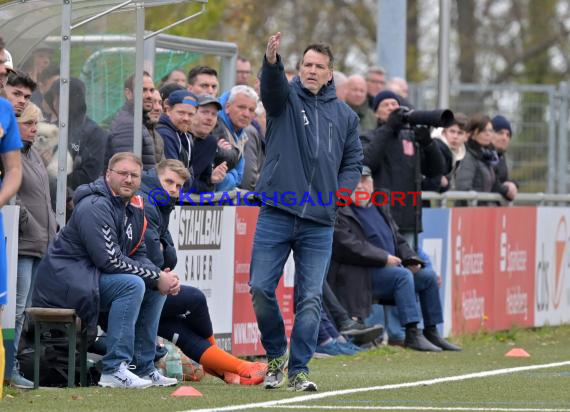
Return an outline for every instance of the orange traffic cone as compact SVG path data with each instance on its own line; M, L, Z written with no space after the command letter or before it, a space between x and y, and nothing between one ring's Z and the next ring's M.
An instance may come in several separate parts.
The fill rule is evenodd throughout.
M171 393L171 396L176 397L182 397L186 396L199 397L203 396L201 392L191 386L187 385L183 386L181 386Z
M523 349L521 348L514 348L505 354L506 357L530 357L531 355Z

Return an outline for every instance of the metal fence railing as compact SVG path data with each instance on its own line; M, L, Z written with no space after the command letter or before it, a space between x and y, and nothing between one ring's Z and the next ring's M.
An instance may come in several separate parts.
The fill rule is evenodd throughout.
M422 200L431 201L432 204L441 207L453 207L453 202L460 201L467 201L469 206L478 206L478 202L498 202L502 205L515 206L523 205L550 206L568 206L570 203L570 194L548 194L539 192L535 193L518 193L514 201L510 202L506 200L498 193L487 193L472 191L449 191L444 193L430 192L422 192Z
M513 135L507 157L511 171L510 177L519 184L520 189L526 192L567 193L567 169L568 151L567 144L568 94L564 82L558 86L550 85L480 84L455 84L450 86L450 108L455 112L462 112L468 115L483 113L492 117L497 114L502 114L510 120L513 130ZM433 85L419 84L410 88L410 99L417 108L426 109L435 108L437 97L437 90Z

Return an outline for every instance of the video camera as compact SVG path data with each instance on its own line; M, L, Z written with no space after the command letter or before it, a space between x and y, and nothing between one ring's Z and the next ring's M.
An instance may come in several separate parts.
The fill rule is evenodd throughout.
M452 111L448 109L432 110L415 110L402 106L404 110L402 114L402 121L413 126L419 125L423 126L440 127L445 128L451 126L454 120L454 115Z

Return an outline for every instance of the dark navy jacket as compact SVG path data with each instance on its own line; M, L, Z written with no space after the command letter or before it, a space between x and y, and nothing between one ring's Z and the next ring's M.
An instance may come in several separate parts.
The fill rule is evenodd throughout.
M374 182L374 189L377 191L384 188L394 192L407 192L402 204L395 202L391 209L392 215L402 232L422 231L421 213L416 223L416 207L414 203L414 197L408 192L421 192L421 184L422 176L430 178L442 175L445 171L444 158L436 143L432 142L422 148L416 141L415 132L407 126L394 131L385 124L380 124L375 130L367 132L361 137L364 150L364 162L372 171ZM416 198L421 207L421 194Z
M365 318L369 315L373 297L371 270L385 267L388 260L389 253L385 250L376 246L368 239L364 225L355 212L355 207L343 207L338 214L338 219L334 229L332 253L327 280L341 303L347 310L351 316ZM375 206L379 212L378 218L384 217L394 236L395 255L403 260L413 258L422 261L400 233L397 225L390 213L390 208L387 204L383 206ZM383 192L390 193L385 188Z
M302 218L306 218L327 225L334 225L337 207L335 194L339 188L346 189L344 195L349 195L356 186L360 177L363 154L358 135L359 118L344 102L337 99L335 88L332 82L325 86L315 95L302 86L300 79L296 77L288 84L281 59L278 55L278 63L272 66L264 58L261 81L261 98L267 113L266 158L256 189L257 192L266 192L266 203L277 207ZM295 202L280 199L283 192L294 192ZM310 201L300 204L305 194L310 197ZM274 200L269 198L276 191L278 199Z
M144 279L148 287L156 287L160 270L147 258L144 238L145 222L142 198L136 195L127 206L121 198L112 194L103 177L92 183L79 186L74 195L75 208L68 223L51 244L46 255L39 265L33 295L33 306L60 308L73 308L87 325L91 333L96 328L99 311L99 277L101 273L137 275Z
M169 268L172 269L176 266L177 260L176 252L170 232L168 231L169 219L170 214L176 203L176 199L169 198L167 204L158 207L159 202L149 202L149 194L153 189L162 188L161 184L156 172L156 168L151 170L144 172L142 178L141 193L144 200L144 212L147 219L147 229L145 233L145 242L148 258L161 269Z
M211 178L214 160L217 152L217 139L211 134L204 138L194 137L191 159L191 164L193 171L194 179L192 188L195 188L197 193L210 192L214 192L214 184L211 183Z
M190 164L192 145L192 136L188 133L186 133L179 131L166 114L162 113L156 128L163 139L164 143L164 153L166 158L180 160L191 172Z

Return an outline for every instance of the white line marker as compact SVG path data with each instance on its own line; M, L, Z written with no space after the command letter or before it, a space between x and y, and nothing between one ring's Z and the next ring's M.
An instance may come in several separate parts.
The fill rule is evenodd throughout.
M433 407L411 406L340 406L318 405L276 405L272 406L267 406L263 408L298 409L314 409L337 410L407 410L446 411L487 411L510 412L569 412L570 409L555 409L549 408L545 409L527 408L490 408L468 407Z
M360 388L356 388L325 392L300 396L278 400L213 408L194 410L194 412L204 412L227 411L242 410L246 409L272 407L278 405L283 405L326 398L335 396L339 396L365 392L404 388L433 385L446 382L450 382L508 374L525 371L532 370L561 367L570 365L570 361L563 361L554 363L533 365L511 368L507 368L467 374L403 383Z

